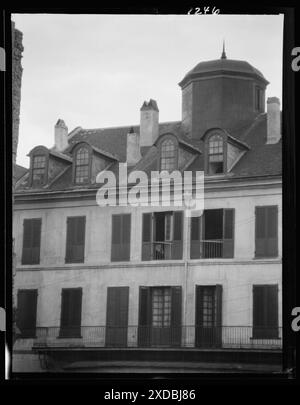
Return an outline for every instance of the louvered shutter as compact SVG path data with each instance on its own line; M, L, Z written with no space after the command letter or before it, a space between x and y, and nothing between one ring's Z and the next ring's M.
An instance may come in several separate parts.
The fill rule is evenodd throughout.
M234 209L224 209L223 214L224 215L223 220L223 258L233 258L234 256L234 213L235 213Z
M258 339L263 338L278 338L278 285L253 285L253 337Z
M124 347L128 346L127 345L128 319L129 288L129 287L107 287L107 305L106 328L106 346Z
M256 239L255 244L255 257L273 257L278 255L278 206L263 206L261 207L256 207L255 212L255 235Z
M268 257L276 257L278 254L278 207L276 206L270 206L267 210L266 221L267 221L266 228L267 238L266 245L267 243L266 249Z
M180 260L182 259L183 251L183 212L181 211L176 211L173 213L174 223L174 232L172 248L172 259L176 260Z
M112 242L111 257L111 261L130 261L130 248L131 226L131 214L118 214L116 215L112 215Z
M82 217L67 217L67 225L66 248L66 257L65 259L66 263L80 263L84 262L85 240L85 227L86 219L83 215Z
M37 296L38 290L35 289L31 290L18 290L17 305L17 311L16 322L19 329L21 333L22 338L26 338L35 337L36 331L36 324L37 302Z
M222 285L216 285L215 290L215 298L216 314L215 325L214 340L214 344L217 346L221 346L222 342Z
M182 290L181 286L174 286L176 287L171 287L171 345L176 346L180 346L181 342L181 338L182 316Z
M190 253L190 258L192 259L196 259L200 258L200 225L201 217L191 217L191 234Z
M125 214L123 215L122 216L122 260L125 261L129 261L130 259L130 248L131 228L131 214Z
M60 337L81 337L81 323L82 301L82 288L71 288L69 289L62 289L61 308L61 320Z
M143 215L142 236L142 259L143 261L147 261L152 259L152 237L153 239L152 232L152 224L153 218L152 213L144 213Z
M138 340L138 346L147 346L150 344L151 324L152 309L151 304L151 291L149 287L140 287L139 294L139 317Z
M23 223L23 243L22 260L22 264L40 264L40 251L41 229L41 218L35 218L33 219L25 219Z

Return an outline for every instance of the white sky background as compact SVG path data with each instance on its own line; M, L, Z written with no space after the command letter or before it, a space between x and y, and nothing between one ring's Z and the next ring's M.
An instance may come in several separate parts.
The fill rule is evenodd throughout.
M269 82L266 96L282 97L282 64L283 16L176 15L84 15L16 14L11 17L16 22L16 27L23 32L23 41L24 49L22 63L23 69L19 141L17 159L18 164L29 167L28 152L37 145L54 146L54 126L59 117L64 120L70 131L79 125L83 128L96 128L138 124L141 104L152 97L157 101L160 112L159 122L181 120L181 90L177 83L197 64L202 61L221 58L222 42L225 37L227 58L245 60L261 71Z

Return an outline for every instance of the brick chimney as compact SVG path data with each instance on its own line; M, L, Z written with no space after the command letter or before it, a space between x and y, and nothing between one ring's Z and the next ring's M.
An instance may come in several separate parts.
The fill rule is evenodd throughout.
M278 98L276 97L269 97L267 100L267 144L272 144L276 143L280 140L281 136L281 121L280 106L280 102Z
M126 159L128 166L130 166L134 165L141 159L140 146L140 135L135 132L134 131L133 127L132 126L127 136L127 159Z
M144 102L140 110L140 143L141 147L146 146L152 146L158 137L159 133L159 112L157 104L155 100L152 99L148 102Z
M58 151L62 151L66 149L68 145L68 128L65 123L62 119L58 119L58 120L55 126L55 149Z

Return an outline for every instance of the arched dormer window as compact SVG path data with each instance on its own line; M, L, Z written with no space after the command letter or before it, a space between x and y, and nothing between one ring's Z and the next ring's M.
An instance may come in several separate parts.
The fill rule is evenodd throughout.
M40 186L46 183L46 155L42 154L37 154L32 156L32 186Z
M161 142L160 149L160 170L172 171L177 169L178 163L177 164L178 156L177 143L174 138L173 140L170 136Z
M74 178L74 182L77 184L81 184L88 183L90 180L90 155L89 150L86 146L82 146L76 151L75 156L75 165Z
M206 157L207 161L206 168L206 172L209 174L221 174L226 172L226 161L225 157L226 153L226 145L224 141L224 136L220 133L214 133L207 138L207 146L206 150L207 152Z
M30 151L28 155L30 158L30 186L34 188L38 188L43 186L47 184L48 178L49 151L45 146L39 145Z

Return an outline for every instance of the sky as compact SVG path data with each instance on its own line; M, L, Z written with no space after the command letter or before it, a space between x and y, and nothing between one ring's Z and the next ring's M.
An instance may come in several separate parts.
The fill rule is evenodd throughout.
M12 19L23 34L24 51L22 61L23 68L19 138L17 163L29 168L29 159L27 155L34 146L41 145L51 148L54 144L54 126L59 118L64 120L70 131L79 125L83 128L100 128L139 124L140 108L145 100L156 99L159 109L159 122L181 120L181 90L178 84L185 74L201 61L217 59L221 57L223 40L225 40L227 58L247 61L262 72L270 83L266 92L266 97L282 97L282 71L283 15L277 15L162 15L101 15L13 14Z

